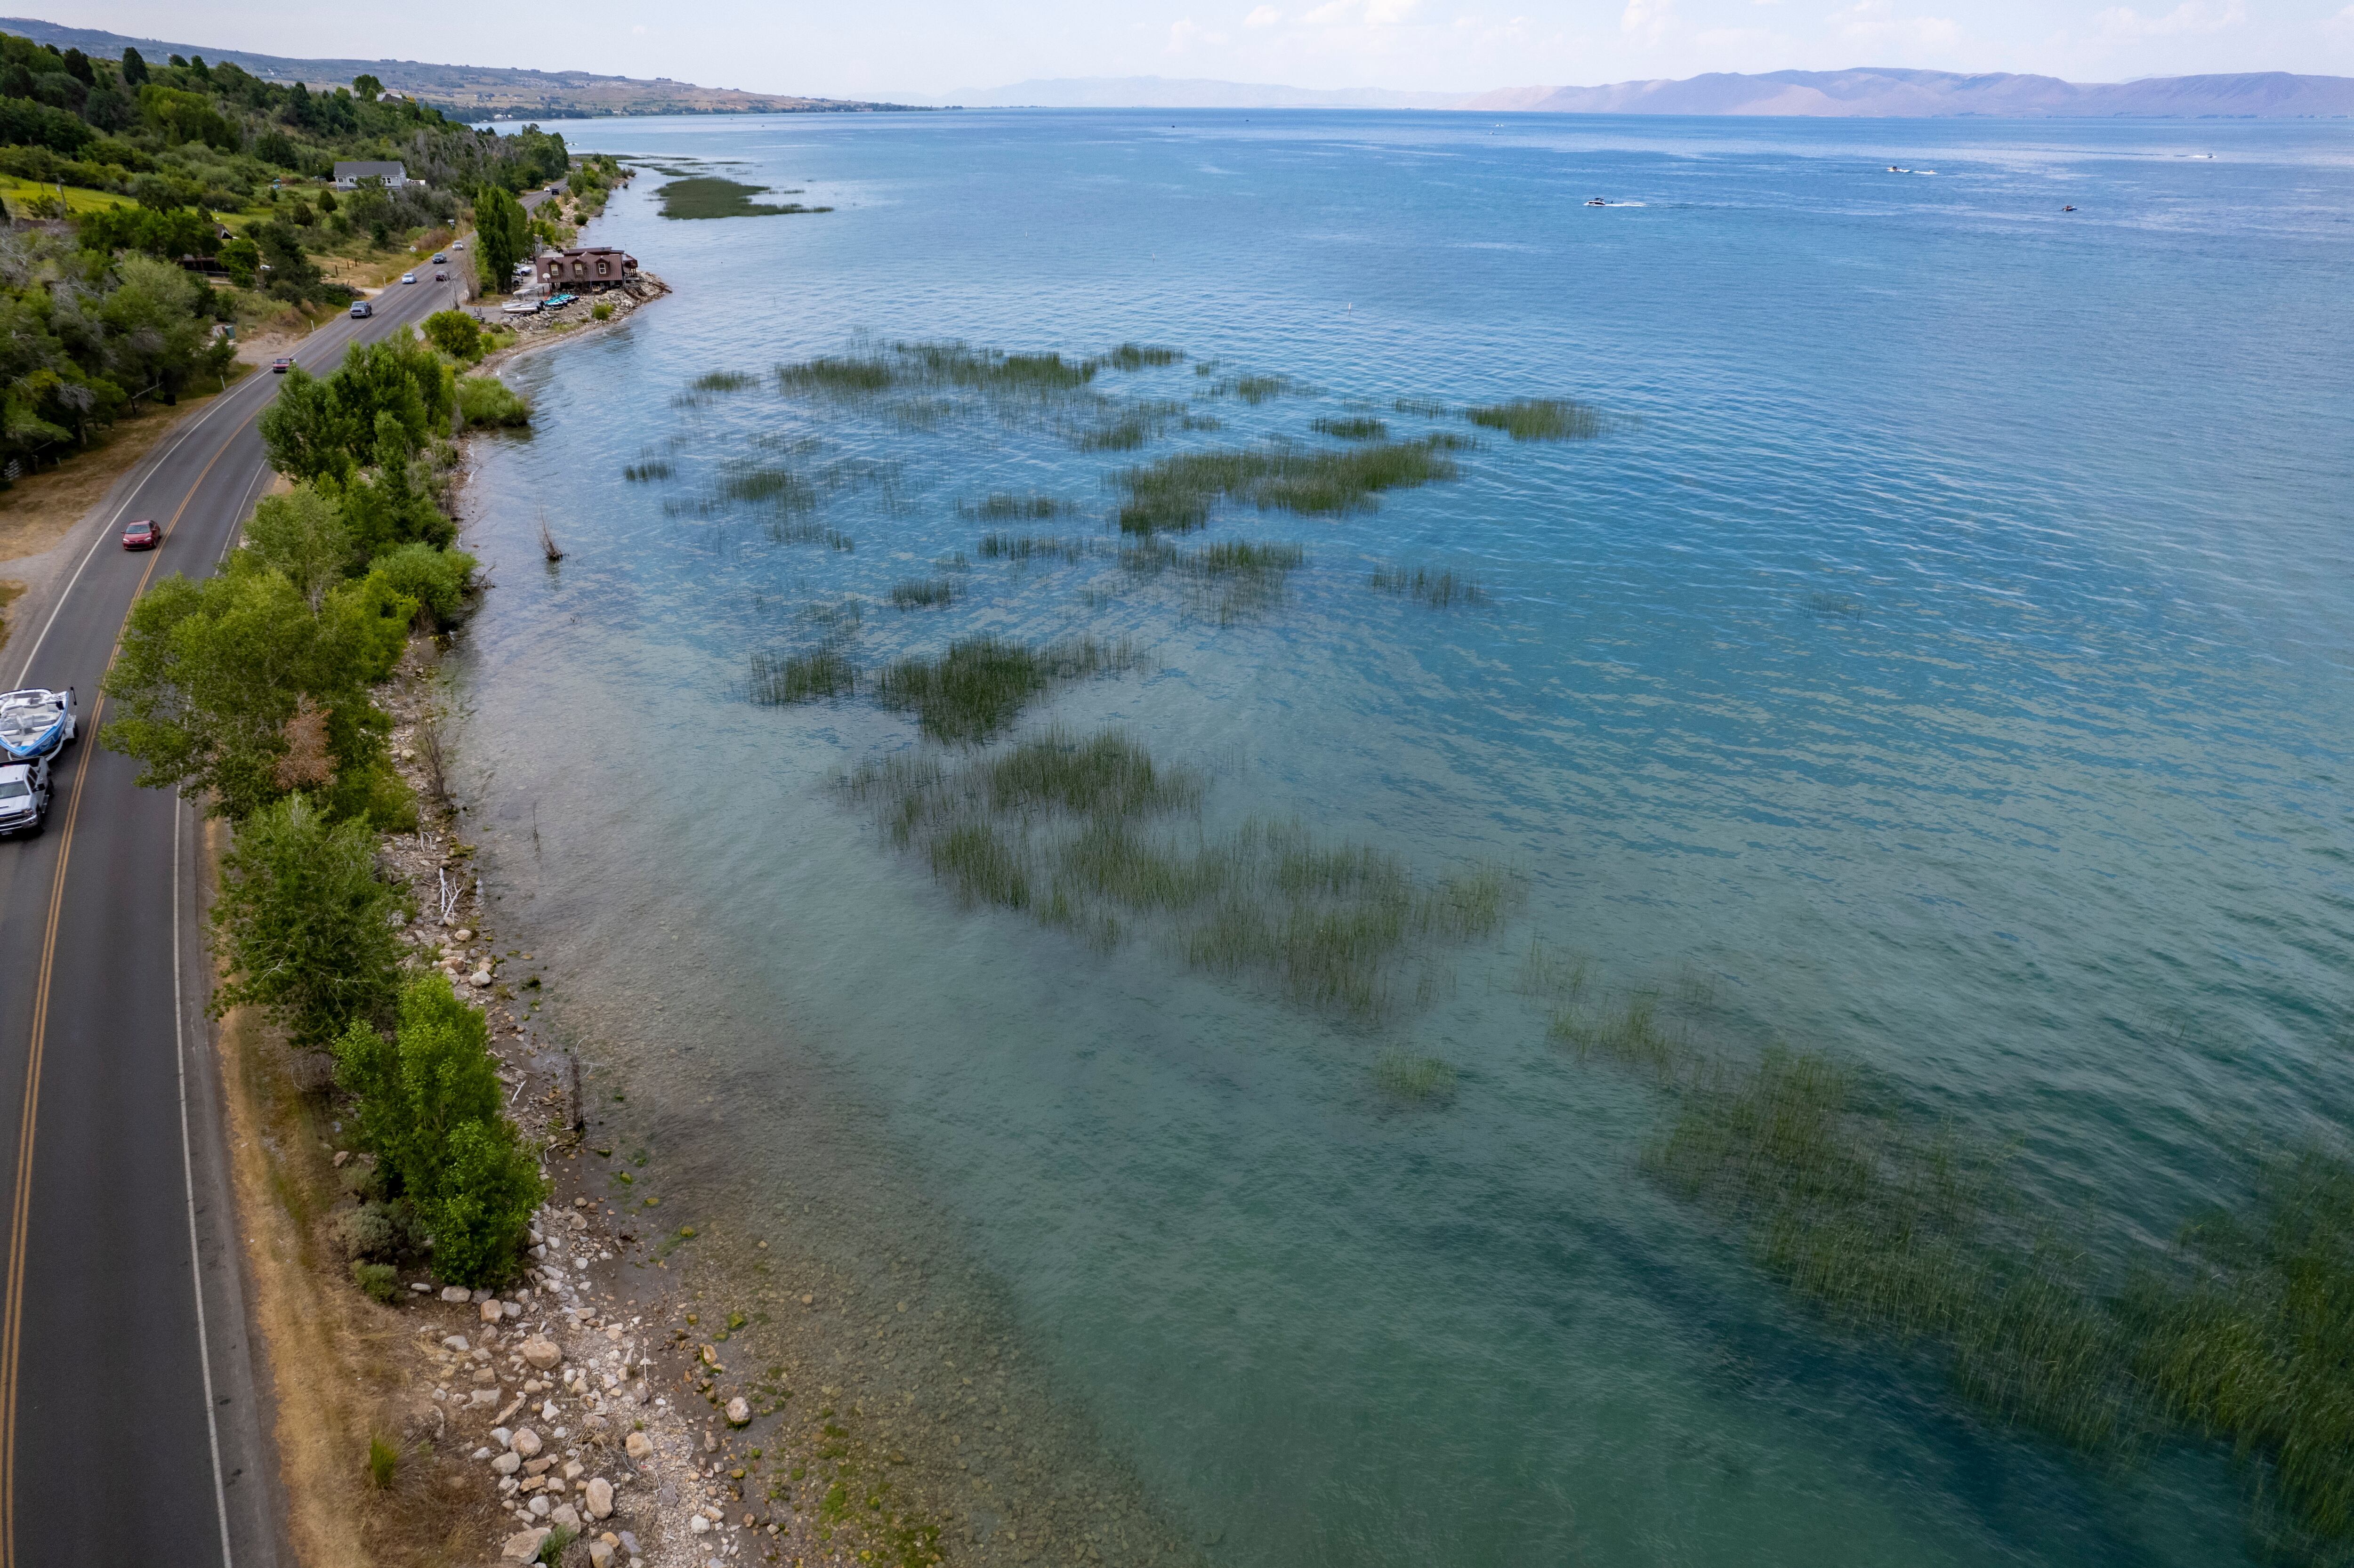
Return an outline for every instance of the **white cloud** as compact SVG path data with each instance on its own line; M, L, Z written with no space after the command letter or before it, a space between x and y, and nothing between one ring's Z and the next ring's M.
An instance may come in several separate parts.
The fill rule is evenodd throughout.
M1830 15L1828 19L1838 26L1842 36L1861 42L1906 43L1933 48L1951 46L1960 41L1961 29L1951 18L1925 16L1901 17L1892 15L1887 0L1858 0L1857 4Z
M2242 0L2186 0L2172 11L2155 16L2145 16L2130 6L2115 6L2101 12L2095 20L2102 34L2114 38L2139 39L2217 32L2246 23L2246 12Z
M1622 34L1641 43L1655 45L1659 43L1674 22L1673 10L1675 0L1628 0L1620 23Z
M1229 42L1228 36L1222 32L1204 29L1189 16L1172 24L1168 33L1167 50L1171 53L1184 53L1196 43L1223 47Z
M1282 19L1282 13L1270 5L1261 5L1248 14L1244 19L1243 25L1246 28L1261 29L1277 26Z

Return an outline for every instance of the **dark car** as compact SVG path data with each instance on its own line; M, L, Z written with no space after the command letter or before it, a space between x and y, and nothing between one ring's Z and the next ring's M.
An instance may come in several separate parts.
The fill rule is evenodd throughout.
M274 359L270 367L273 374L283 374L291 370L294 365L293 357L287 355L281 355Z
M158 547L161 542L161 529L154 522L148 520L132 522L124 527L121 535L122 546L127 550L147 550Z
M436 263L442 263L446 261L447 258L446 254L440 253L436 253L431 260Z
M443 270L437 270L433 276L435 282L448 281L448 273Z

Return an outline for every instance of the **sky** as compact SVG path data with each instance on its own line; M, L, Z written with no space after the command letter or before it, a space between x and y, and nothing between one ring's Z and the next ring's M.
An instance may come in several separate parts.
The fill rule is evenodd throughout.
M595 71L771 92L928 101L1031 79L1094 76L1194 77L1307 87L1473 91L1537 83L1578 85L1731 71L1885 66L2048 74L2082 81L2271 69L2354 76L2354 4L2339 0L1044 0L1020 5L973 0L863 0L855 5L779 6L758 0L706 0L673 9L612 0L574 0L557 10L417 0L392 13L359 13L302 0L133 0L103 5L50 0L42 16L60 24L300 58L392 56L436 62Z

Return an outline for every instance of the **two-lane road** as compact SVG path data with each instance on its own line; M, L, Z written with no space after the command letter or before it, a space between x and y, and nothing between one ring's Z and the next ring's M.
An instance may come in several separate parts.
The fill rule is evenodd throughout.
M64 753L47 833L0 844L0 1128L9 1206L0 1308L0 1568L261 1565L279 1562L277 1477L249 1346L214 1063L203 1009L207 958L192 916L199 822L174 794L136 787L137 765L96 745L105 714L99 689L129 608L152 579L175 571L200 577L215 569L269 479L255 421L281 382L263 372L218 395L122 480L75 544L80 550L54 601L27 614L0 661L5 684L78 688L81 738ZM306 370L329 371L353 342L405 329L457 299L456 283L388 287L371 319L323 324L294 352ZM145 517L168 530L159 551L129 555L116 542L121 522Z

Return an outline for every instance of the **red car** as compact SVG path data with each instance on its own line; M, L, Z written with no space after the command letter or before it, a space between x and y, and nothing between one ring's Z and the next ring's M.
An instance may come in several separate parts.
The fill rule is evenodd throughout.
M271 366L272 373L284 374L293 367L294 362L292 356L281 355L273 360Z
M159 547L162 536L160 527L153 521L143 520L133 522L125 526L121 535L122 546L127 550L145 550Z

